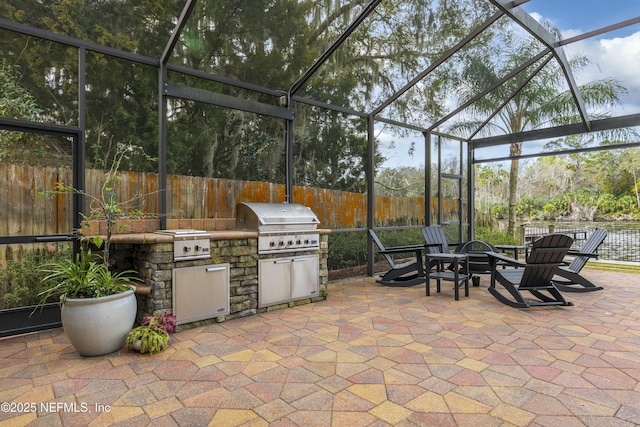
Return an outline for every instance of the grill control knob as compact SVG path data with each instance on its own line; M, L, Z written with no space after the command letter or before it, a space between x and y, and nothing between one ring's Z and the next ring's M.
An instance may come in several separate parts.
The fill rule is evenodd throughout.
M188 246L184 246L183 250L185 251L183 252L189 252L191 249L192 248Z
M272 241L270 243L269 241L269 246L272 247L276 246L276 242Z
M301 240L299 238L296 242L297 245L300 245L301 244Z

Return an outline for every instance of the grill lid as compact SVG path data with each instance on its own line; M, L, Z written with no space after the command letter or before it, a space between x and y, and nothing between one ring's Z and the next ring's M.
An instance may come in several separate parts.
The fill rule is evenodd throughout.
M298 231L315 230L319 222L318 218L309 207L300 204L282 203L269 203L243 202L237 204L236 228L245 230L272 231L281 231L294 230Z

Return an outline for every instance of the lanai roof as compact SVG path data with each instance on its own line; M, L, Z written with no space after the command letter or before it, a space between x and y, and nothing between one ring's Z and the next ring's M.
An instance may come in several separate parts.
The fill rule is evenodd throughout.
M447 126L465 113L465 108L495 88L478 86L476 97L461 105L452 98L436 98L448 104L436 109L414 107L408 114L393 107L398 102L410 103L425 99L421 92L434 86L439 69L457 66L478 40L485 43L489 34L507 26L518 27L537 40L538 52L496 83L503 83L519 71L535 74L544 60L561 67L566 86L573 96L576 122L565 126L529 132L523 135L493 135L471 132L473 144L477 148L599 130L640 125L640 85L628 79L638 58L637 52L624 47L623 39L632 37L640 22L640 7L634 0L602 2L528 0L439 1L394 1L252 2L229 0L212 2L191 0L160 3L157 9L113 6L100 23L79 19L80 28L62 23L53 27L33 18L33 10L47 16L57 5L33 0L8 1L13 18L0 20L1 28L46 38L154 65L166 63L169 72L192 74L239 88L238 97L243 98L242 91L257 91L274 98L287 97L378 119L419 129L447 132ZM571 54L584 50L597 54L596 49L606 52L611 60L628 66L615 69L600 63L600 78L619 78L628 91L623 108L615 108L612 117L603 120L585 104L580 86L588 76L578 75L569 62ZM278 51L283 66L305 70L293 81L290 74L271 72L268 80L261 72L238 76L222 54L236 57L266 50ZM362 80L355 93L337 103L325 76L347 61L360 61L357 78ZM279 45L279 41L288 40L280 27L285 15L301 19L320 42L307 51L299 45ZM178 96L198 97L241 108L257 109L259 105L245 106L169 83L169 91ZM104 32L94 30L98 25L115 34L133 26L140 39L129 45L119 44L117 38L100 37ZM447 19L434 20L434 14L446 14L465 22L460 33L430 35L447 31ZM549 20L566 31L559 37L536 20ZM412 41L406 52L390 51L397 48L389 41L402 42L402 37ZM563 20L572 15L584 17L584 22L576 29ZM185 65L185 58L196 55L208 59ZM618 44L620 48L601 46L603 36L612 45ZM266 110L276 115L269 105Z

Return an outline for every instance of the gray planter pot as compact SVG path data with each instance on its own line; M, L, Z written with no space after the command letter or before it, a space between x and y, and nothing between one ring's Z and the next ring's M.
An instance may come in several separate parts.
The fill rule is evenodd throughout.
M128 333L134 324L137 310L137 302L133 289L123 293L97 298L68 299L62 304L61 319L63 328L71 343L82 356L97 356L115 352L123 347Z

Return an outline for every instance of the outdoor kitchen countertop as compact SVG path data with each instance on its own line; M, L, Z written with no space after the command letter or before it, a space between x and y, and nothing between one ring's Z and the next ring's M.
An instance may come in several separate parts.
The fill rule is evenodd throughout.
M138 243L148 244L171 243L175 240L175 236L171 235L152 233L130 233L128 234L113 234L111 238L112 243ZM210 240L231 240L249 238L258 238L259 231L237 230L205 230L206 234L210 235ZM313 231L322 234L328 234L332 231L328 229L318 229ZM193 238L192 236L180 236L180 240L189 240ZM104 238L105 236L100 236Z

